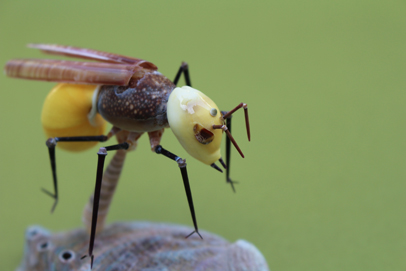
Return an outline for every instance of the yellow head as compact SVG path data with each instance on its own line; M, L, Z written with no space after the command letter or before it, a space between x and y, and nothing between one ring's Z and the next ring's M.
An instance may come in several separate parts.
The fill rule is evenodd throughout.
M183 147L191 156L204 163L210 165L221 158L220 147L222 135L222 129L213 129L212 125L223 125L222 115L218 107L211 99L201 92L188 86L175 88L169 97L167 108L167 115L169 124L173 132Z

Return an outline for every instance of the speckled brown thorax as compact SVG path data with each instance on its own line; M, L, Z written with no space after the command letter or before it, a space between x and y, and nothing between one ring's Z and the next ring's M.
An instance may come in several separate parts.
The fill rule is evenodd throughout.
M168 126L167 113L167 104L169 96L175 86L170 80L157 71L147 73L138 81L135 87L123 86L102 86L99 93L97 105L98 112L108 121L115 126L127 131L144 132L155 131L164 128Z

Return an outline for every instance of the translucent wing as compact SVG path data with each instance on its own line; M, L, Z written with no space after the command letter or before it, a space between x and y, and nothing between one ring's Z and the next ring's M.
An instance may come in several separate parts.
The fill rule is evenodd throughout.
M73 47L56 45L36 44L30 44L29 47L39 49L46 53L94 60L102 62L86 62L40 59L17 59L11 60L6 64L5 71L6 75L11 77L36 80L60 82L89 84L112 85L126 86L135 82L147 72L154 71L158 69L153 63L140 59L134 58L88 49Z

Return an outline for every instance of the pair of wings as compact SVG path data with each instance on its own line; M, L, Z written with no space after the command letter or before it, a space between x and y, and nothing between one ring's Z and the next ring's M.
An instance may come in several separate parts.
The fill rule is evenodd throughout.
M41 59L15 59L8 61L5 67L5 74L10 77L37 80L59 82L106 85L112 85L125 86L129 85L131 80L136 80L140 78L147 72L157 70L157 67L152 63L141 59L123 56L121 55L94 50L68 46L41 44L29 44L28 47L39 49L45 53L94 60L99 62L85 62Z

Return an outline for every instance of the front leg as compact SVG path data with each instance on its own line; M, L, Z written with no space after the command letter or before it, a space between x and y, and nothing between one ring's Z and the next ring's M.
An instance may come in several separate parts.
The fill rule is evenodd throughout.
M243 103L240 103L240 104L230 111L221 111L222 115L222 117L226 122L226 128L227 126L226 133L228 129L226 144L226 162L224 165L224 161L220 160L221 164L226 168L226 182L231 184L231 186L234 192L235 192L234 183L239 183L230 179L230 169L231 163L230 165L231 154L230 156L231 150L231 142L232 142L241 155L243 157L244 157L241 151L231 135L231 126L232 114L238 110L238 109L243 108L244 110L246 126L247 134L249 142L250 140L250 129L247 104Z
M195 213L193 202L192 195L189 182L188 177L186 166L186 161L178 156L166 150L160 145L159 145L155 148L155 152L158 154L162 154L167 157L177 162L180 169L183 181L186 194L194 226L194 231L184 238L187 238L193 234L194 233L196 233L203 239L198 230L198 228Z
M230 161L231 157L231 141L229 137L227 137L226 140L226 164L221 158L220 162L222 165L226 170L226 182L230 184L232 189L235 194L236 191L234 185L238 183L237 181L233 181L230 177L231 163ZM229 116L226 120L226 125L228 128L228 130L231 134L231 120L232 116ZM224 115L227 113L223 111L222 110L222 114Z

